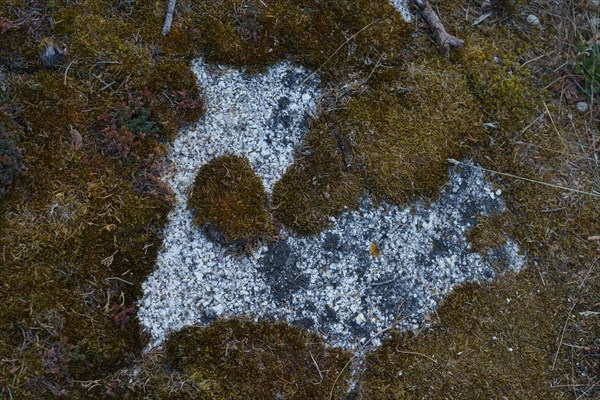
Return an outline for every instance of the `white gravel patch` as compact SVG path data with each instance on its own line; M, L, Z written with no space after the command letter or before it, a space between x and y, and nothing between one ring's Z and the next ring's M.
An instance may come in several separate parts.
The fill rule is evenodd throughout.
M186 208L187 195L198 169L213 158L229 153L247 157L263 181L268 192L293 160L293 148L299 144L306 129L307 114L314 110L320 93L317 80L302 82L309 73L287 63L277 64L264 74L248 77L236 70L217 68L213 71L200 60L192 65L207 100L207 114L194 126L181 132L173 144L167 160L175 173L165 178L175 193L178 203L170 213L156 267L143 286L144 294L139 303L139 318L151 336L151 348L160 344L168 332L192 324L206 324L219 317L248 316L279 319L321 333L330 344L350 349L356 348L381 330L393 324L404 330L416 329L444 296L455 286L468 281L489 281L500 272L494 269L501 265L514 270L520 269L525 261L512 241L486 258L470 251L464 232L476 224L478 216L502 211L504 207L500 195L486 181L482 171L475 166L454 166L449 179L438 200L430 204L417 203L405 208L384 204L376 207L366 198L358 211L349 212L331 221L333 226L317 236L300 238L290 235L276 245L264 246L251 256L227 254L222 247L209 241L201 230L192 225L192 214ZM381 253L377 258L370 253L374 242ZM371 344L379 344L377 337Z
M413 17L411 12L410 11L408 3L409 0L389 0L391 5L402 15L405 20L409 22L411 21Z

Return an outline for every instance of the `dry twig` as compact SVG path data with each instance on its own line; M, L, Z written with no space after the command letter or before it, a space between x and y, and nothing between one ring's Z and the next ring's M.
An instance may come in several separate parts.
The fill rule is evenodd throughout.
M163 27L162 31L162 35L165 36L169 33L171 28L176 1L177 0L169 0L169 3L168 3L166 16Z
M423 18L427 23L434 34L436 41L441 48L443 55L448 56L451 48L459 48L464 45L464 41L454 36L447 33L440 19L427 0L413 0L414 4Z
M590 196L600 198L600 194L593 192L589 192L580 190L573 188L563 186L549 183L516 175L504 172L493 170L478 166L471 165L451 158L449 158L448 161L453 164L458 165L463 165L468 166L474 168L478 168L484 171L521 180L546 186L559 189Z

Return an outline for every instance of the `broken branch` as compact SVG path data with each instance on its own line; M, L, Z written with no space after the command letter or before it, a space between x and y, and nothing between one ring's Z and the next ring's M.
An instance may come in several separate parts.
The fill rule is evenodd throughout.
M434 34L436 41L441 48L443 55L448 56L451 48L459 48L464 45L464 41L452 35L448 34L437 14L427 0L412 0L421 15L425 20Z
M162 31L162 35L165 36L169 33L171 28L176 1L177 0L169 0L169 2L167 8L167 12L165 20Z

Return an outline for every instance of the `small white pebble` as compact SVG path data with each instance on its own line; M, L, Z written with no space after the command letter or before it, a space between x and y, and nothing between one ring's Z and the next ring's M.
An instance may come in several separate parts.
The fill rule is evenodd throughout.
M538 17L536 15L532 14L530 14L529 16L528 14L526 21L530 24L534 26L538 26L540 25L540 21Z
M583 113L587 112L589 107L587 102L583 101L581 101L576 104L576 108L578 112Z
M495 193L497 195L495 196L500 196L502 194L502 190L501 189L497 189Z
M509 347L508 350L509 352L513 352L513 348L511 347Z
M359 313L355 319L358 324L361 324L365 322L365 315L364 317L363 313Z
M213 309L214 313L218 316L220 316L225 310L224 311L224 306L221 304L219 304L213 307Z

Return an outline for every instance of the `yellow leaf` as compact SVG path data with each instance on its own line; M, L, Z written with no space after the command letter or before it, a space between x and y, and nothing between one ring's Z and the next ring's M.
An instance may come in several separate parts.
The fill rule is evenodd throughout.
M374 242L373 241L370 247L370 252L371 256L375 258L380 256L381 254L379 249L376 243Z

